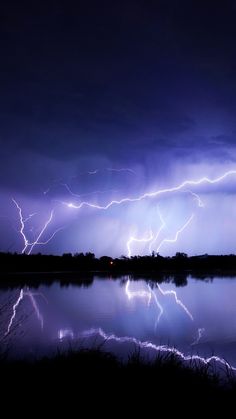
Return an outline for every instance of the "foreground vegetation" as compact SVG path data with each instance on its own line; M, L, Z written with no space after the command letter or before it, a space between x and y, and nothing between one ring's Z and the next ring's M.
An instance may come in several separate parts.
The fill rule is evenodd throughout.
M236 382L234 376L229 370L225 372L225 376L223 381L212 367L200 365L185 365L173 355L159 356L153 361L142 359L139 353L135 353L130 356L128 362L124 363L119 360L112 354L103 352L99 349L72 351L65 354L59 353L53 358L45 358L35 361L8 361L0 359L1 380L7 389L9 384L13 394L23 391L26 395L29 389L40 389L40 398L42 399L44 393L53 391L57 394L62 393L64 397L69 395L76 391L78 399L86 394L91 396L91 403L93 394L103 394L104 404L109 391L114 396L119 390L118 403L121 398L130 399L134 406L141 403L141 399L137 399L137 395L142 397L142 402L148 403L161 403L167 397L170 401L176 399L182 401L199 403L210 402L228 404L234 401L236 396Z

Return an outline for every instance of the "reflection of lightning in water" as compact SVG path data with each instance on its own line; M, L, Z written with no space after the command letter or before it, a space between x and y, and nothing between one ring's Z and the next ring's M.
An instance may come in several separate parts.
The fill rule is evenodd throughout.
M156 331L157 324L160 320L163 313L163 308L159 302L156 295L152 289L151 288L149 284L147 286L148 290L144 290L132 291L130 289L130 280L128 279L126 283L125 290L125 292L129 300L130 300L137 297L140 298L148 299L148 305L149 307L152 298L152 296L154 300L157 307L159 311L159 314L155 325L155 329Z
M114 334L107 334L100 328L94 329L87 330L79 334L78 338L88 338L99 335L104 341L106 343L110 341L114 341L118 343L132 343L142 349L150 349L156 351L154 352L172 354L179 358L185 362L192 362L194 361L208 365L213 362L220 364L227 368L231 370L236 371L236 367L232 366L226 360L215 355L207 358L202 357L198 355L184 355L184 353L177 349L166 345L156 345L152 343L147 341L143 342L133 337L126 336L122 337L119 337Z
M157 287L160 292L163 296L169 295L173 295L176 302L176 304L177 304L182 307L182 308L190 319L193 321L194 320L193 316L181 300L178 299L176 291L172 290L165 290L167 291L162 290L162 289L158 283L157 286Z
M158 300L156 295L152 289L151 288L149 284L148 286L151 293L151 295L152 295L157 307L158 307L159 311L159 314L156 321L154 329L155 331L157 327L157 325L160 321L162 315L164 311L163 308Z
M194 214L192 214L190 218L187 221L176 233L174 237L175 238L170 239L166 238L161 241L161 242L158 246L156 251L159 252L161 247L162 247L164 243L176 243L178 239L180 233L182 233L189 224L190 224L194 217Z
M191 343L191 345L197 345L205 332L205 328L199 328L198 330L198 334L196 340L195 338L194 342Z
M61 342L64 339L68 338L73 339L74 339L74 334L72 330L70 329L59 329L58 334L58 338Z
M35 299L35 296L40 296L47 302L48 302L44 294L40 293L32 293L28 288L26 292L22 289L21 288L20 293L20 294L17 300L13 306L13 313L8 324L7 330L5 334L5 335L9 335L14 320L16 316L16 312L18 307L21 300L23 300L24 296L28 296L31 302L37 317L40 323L42 330L44 322L42 314L40 312L39 307Z
M127 242L128 256L129 257L131 257L131 245L133 242L140 243L146 243L151 242L149 241L153 239L153 234L151 230L150 233L148 237L142 238L136 238L132 236L131 236Z
M35 299L34 295L38 295L37 294L33 294L33 293L29 291L23 294L28 295L31 301L33 307L35 311L37 317L40 323L41 327L42 330L43 328L44 322L43 317L40 312L39 309L39 308Z
M153 298L158 309L159 313L158 317L155 324L155 330L159 322L164 312L163 308L159 301L158 300L156 293L152 290L149 284L147 286L148 290L141 290L131 291L130 288L130 280L128 279L126 283L125 289L125 293L129 300L130 300L137 297L140 298L148 299L148 305L150 305L151 300L153 296ZM173 295L176 303L178 305L184 310L187 315L192 321L194 320L192 315L183 302L177 297L177 293L173 290L171 290L163 291L159 284L157 284L157 287L160 292L163 296L172 295ZM203 329L199 329L199 331L203 331L201 333L205 330Z
M11 328L16 315L16 311L18 306L19 306L20 301L22 300L24 295L23 290L22 288L20 291L20 292L19 296L16 302L13 306L13 313L10 319L5 335L9 334Z
M31 242L27 239L25 231L25 222L31 218L36 214L31 214L30 216L25 219L23 217L21 208L17 202L13 197L12 200L16 206L19 214L20 228L19 232L23 239L24 245L24 246L21 252L23 255L26 251L29 256L36 245L45 245L49 243L52 239L62 228L58 228L50 237L49 239L44 242L40 242L40 240L42 236L51 222L53 218L54 212L54 210L51 211L49 219L46 221L39 233L35 241Z
M128 279L126 283L125 290L125 292L129 300L130 300L137 297L147 299L149 306L151 299L152 295L150 290L145 290L131 291L130 288L130 280Z
M159 316L158 317L158 323L163 313L163 308L160 304L158 300L156 295L149 285L148 286L148 291L144 290L132 291L130 291L130 280L128 279L126 283L125 289L125 293L127 296L129 300L130 300L136 297L145 298L149 299L148 300L148 304L150 304L151 298L153 297L158 308L160 312ZM187 315L192 321L194 320L192 315L185 305L178 297L176 291L172 290L168 290L164 291L160 286L161 285L157 284L157 287L160 292L163 296L172 295L173 295L176 303L178 305L184 310ZM203 329L198 329L203 331L205 330Z

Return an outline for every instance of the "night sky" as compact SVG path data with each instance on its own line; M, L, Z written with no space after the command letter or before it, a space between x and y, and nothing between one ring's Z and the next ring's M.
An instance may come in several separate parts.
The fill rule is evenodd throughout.
M180 191L138 201L113 205L106 210L91 208L86 205L79 209L71 208L68 204L79 206L83 201L105 207L111 200L120 200L126 197L138 197L144 193L177 186L187 179L197 180L204 176L214 179L230 170L236 170L236 1L189 0L117 1L37 1L31 2L3 0L0 6L0 186L0 250L21 252L24 247L18 208L12 198L20 205L25 224L24 234L29 243L34 243L53 209L52 220L38 241L45 242L56 232L51 241L46 246L36 245L31 252L54 253L92 251L99 256L106 254L117 256L128 253L127 241L131 238L131 254L146 254L153 250L167 256L181 250L190 254L236 252L235 238L236 230L235 203L236 173L213 185L185 186ZM150 246L160 229L159 237Z

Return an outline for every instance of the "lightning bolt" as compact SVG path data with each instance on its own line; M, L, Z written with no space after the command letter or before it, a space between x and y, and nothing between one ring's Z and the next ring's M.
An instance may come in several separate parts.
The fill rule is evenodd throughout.
M136 238L132 236L128 240L126 245L128 250L128 257L131 257L131 244L134 242L142 243L146 243L150 242L149 247L149 252L151 253L153 244L158 238L161 232L166 226L166 224L161 215L159 211L159 215L161 220L161 225L155 236L153 236L153 232L151 231L149 236L145 238ZM176 243L180 234L184 231L191 222L194 217L194 214L192 214L185 224L176 232L174 238L168 239L170 238L164 238L158 246L156 252L158 253L165 242L166 243Z
M176 243L178 239L179 235L180 234L184 231L189 224L190 224L194 217L194 214L192 214L185 224L177 231L174 237L175 238L169 239L167 238L163 239L157 248L156 252L158 253L159 252L161 247L162 247L164 243Z
M24 222L25 223L30 220L30 219L36 215L38 214L36 213L31 213L33 214L29 214L29 216L23 220Z
M45 245L49 243L54 237L56 234L64 229L64 227L59 227L61 228L56 229L51 236L47 240L42 242L36 241L32 244L33 246L38 245ZM32 252L32 249L31 250Z
M68 184L64 183L61 183L61 186L65 187L71 196L73 196L77 198L82 198L80 197L86 196L98 194L104 194L110 192L116 192L118 191L114 189L102 190L98 190L91 192L81 194L77 194L72 191Z
M109 172L115 172L119 173L122 172L126 172L131 173L136 175L135 171L129 168L104 168L106 169L102 169ZM100 169L95 169L95 170L87 172L87 174L92 175L98 174L96 173L103 171Z
M155 236L151 242L150 242L149 246L149 250L150 254L151 254L153 247L154 244L157 240L158 239L161 232L166 226L166 224L159 209L160 208L157 208L159 216L161 223L160 227L157 232Z
M220 176L212 178L205 176L195 180L191 179L187 179L175 186L157 190L152 192L147 192L141 195L135 197L127 196L121 199L112 200L103 205L98 204L84 200L78 203L68 202L61 202L61 204L73 209L80 209L84 207L87 207L99 210L107 210L112 206L141 201L145 199L149 199L156 198L165 194L172 193L180 191L190 193L196 201L199 207L204 207L204 204L199 195L187 188L194 187L206 184L211 185L221 182L227 178L236 175L236 170L229 170ZM30 241L27 236L25 225L28 220L36 214L31 214L26 218L24 219L21 208L17 201L11 198L18 210L19 216L20 228L19 232L22 237L24 245L23 244L22 253L30 254L36 245L47 245L62 228L57 229L47 241L41 241L41 237L45 232L48 226L52 221L54 217L54 210L51 211L49 218L45 223L35 241ZM152 231L148 237L140 238L130 237L126 244L128 251L128 255L131 256L131 246L133 242L142 243L149 243L149 252L153 249L154 244L158 239L162 230L164 229L166 225L160 213L161 225L154 237ZM177 242L179 234L189 225L195 215L193 213L188 221L176 233L175 238L164 238L158 246L156 251L158 252L165 243L173 243ZM126 168L114 169L108 168L103 170L121 172L125 171L136 174L132 169ZM80 199L82 195L78 195L73 192L67 184L63 184L71 195ZM102 170L98 169L88 172L91 174L95 174ZM97 191L91 193L103 193L103 191Z
M186 190L186 192L191 194L193 197L195 201L196 199L198 206L198 207L203 208L205 207L205 205L198 194L193 192L190 190Z
M13 203L14 203L18 210L19 216L20 225L20 229L19 232L23 239L24 245L21 252L22 254L26 252L27 252L28 256L33 250L36 245L45 245L49 243L57 233L63 229L62 227L55 230L53 234L51 235L49 239L43 242L41 241L40 240L42 236L53 219L54 211L55 210L52 210L48 219L43 226L34 242L30 242L27 237L25 231L25 225L26 221L27 221L35 215L35 213L30 215L26 218L24 219L22 214L22 210L20 206L14 198L12 198Z
M94 175L98 173L99 171L99 169L95 169L97 170L89 171L86 173L89 175Z
M79 174L82 175L95 175L101 172L107 171L110 172L126 172L131 173L136 175L136 173L133 169L127 168L112 168L108 167L108 168L101 169L97 169L91 170L87 172L83 172Z
M25 227L24 220L22 214L22 210L21 208L15 200L16 199L12 198L13 203L15 204L17 208L19 213L20 223L20 231L19 231L22 236L24 242L24 246L22 250L22 254L23 253L25 252L27 248L29 243L24 232Z
M87 207L99 210L107 210L111 207L115 205L119 205L127 203L131 203L141 201L148 198L155 198L162 195L176 192L181 191L187 187L199 186L206 184L214 184L218 183L231 176L236 175L236 170L229 170L222 175L214 178L210 178L205 176L199 179L195 180L189 179L185 180L180 184L175 186L162 189L152 192L148 192L136 197L125 197L121 199L117 200L113 200L109 201L106 205L102 205L94 203L87 201L83 201L77 204L72 202L60 202L69 208L76 209L80 209L84 207ZM159 214L161 221L161 226L154 237L152 231L149 237L140 238L136 238L132 236L129 238L126 244L128 252L128 256L131 257L131 245L133 242L144 243L149 243L149 251L151 251L155 242L158 239L161 232L166 226L165 222L160 214ZM194 214L192 214L185 224L178 230L173 238L164 238L158 246L156 251L159 252L160 248L166 243L173 243L177 242L179 235L191 222L194 217ZM197 202L198 207L204 208L204 204L199 195L188 189L184 191L190 193ZM124 169L113 169L120 171Z
M49 218L44 225L38 236L34 242L32 243L28 243L28 246L30 246L30 249L28 251L28 256L31 253L35 246L39 244L39 241L41 237L47 228L48 226L51 222L53 218L54 212L53 210L52 210ZM53 234L52 237L53 238L55 234ZM43 242L42 244L44 244Z
M133 242L142 243L146 243L153 239L153 234L151 230L150 233L148 237L144 238L136 238L132 236L131 236L127 242L128 256L129 257L131 257L131 245Z
M115 168L108 168L105 170L112 172L119 172L117 173L122 172L126 172L136 175L136 173L133 169L127 168L113 169Z
M147 198L154 198L164 194L180 191L187 186L198 186L204 184L215 184L220 182L228 177L236 174L236 170L231 170L226 172L222 175L216 178L211 179L207 177L203 177L197 180L185 180L180 184L176 186L168 188L158 190L153 192L145 193L137 197L131 198L133 197L126 197L119 200L113 200L109 202L104 206L95 204L85 201L81 202L78 206L72 203L64 203L67 207L76 209L80 209L85 206L92 208L101 210L105 210L109 209L112 205L118 205L129 202L134 202L141 201Z

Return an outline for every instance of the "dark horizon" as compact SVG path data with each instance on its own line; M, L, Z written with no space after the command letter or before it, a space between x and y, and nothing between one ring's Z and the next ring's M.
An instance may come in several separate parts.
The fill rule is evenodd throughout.
M112 276L129 275L134 276L138 278L149 275L153 278L158 278L162 281L167 281L172 278L177 286L182 286L187 285L187 278L192 275L201 279L219 277L217 276L235 278L236 272L236 255L207 255L189 256L185 253L177 252L175 256L169 257L163 257L157 254L141 256L133 256L129 258L125 256L114 258L105 255L99 258L95 257L94 253L77 253L73 255L69 252L60 256L54 255L32 254L33 255L10 253L0 253L1 275L1 285L6 287L21 283L28 284L34 286L43 281L41 274L46 274L44 281L50 283L62 277L65 283L76 282L81 281L77 276L81 273L90 276L96 274L104 275L104 272ZM69 278L63 278L63 273L69 273ZM32 279L28 274L33 275Z

